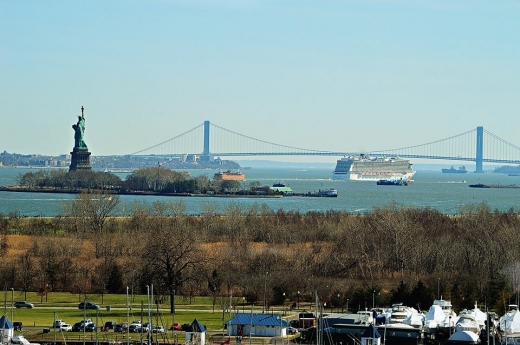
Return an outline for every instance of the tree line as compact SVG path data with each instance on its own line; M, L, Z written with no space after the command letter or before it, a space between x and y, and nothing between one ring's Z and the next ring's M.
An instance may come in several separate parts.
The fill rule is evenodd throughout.
M214 180L206 175L191 177L186 173L175 171L161 167L137 169L130 173L125 180L110 172L83 170L74 171L70 172L64 169L42 169L38 171L21 174L17 177L17 185L28 188L42 188L62 190L101 189L116 192L146 191L157 193L192 193L196 191L203 193L210 191L217 193L232 192L259 187L259 181L250 181L247 186L243 186L239 181Z
M201 295L213 297L214 303L224 309L230 296L235 296L233 304L300 305L313 302L316 295L331 308L355 310L401 302L426 311L436 298L451 300L456 309L472 308L476 302L500 313L511 303L517 303L520 224L517 212L500 212L491 210L484 204L466 206L457 216L444 215L433 209L410 207L396 204L375 208L370 212L362 215L342 211L306 212L274 210L263 204L247 206L231 202L222 213L216 213L217 205L207 204L201 214L196 216L187 215L182 201L135 203L128 217L115 217L114 211L120 201L117 195L111 195L102 190L80 193L72 202L64 204L63 215L58 217L24 219L0 216L0 253L3 259L0 265L0 282L24 291L36 291L42 296L52 291L66 291L79 294L124 292L127 286L145 294L147 285L153 284L155 293L174 310L174 295L190 298Z

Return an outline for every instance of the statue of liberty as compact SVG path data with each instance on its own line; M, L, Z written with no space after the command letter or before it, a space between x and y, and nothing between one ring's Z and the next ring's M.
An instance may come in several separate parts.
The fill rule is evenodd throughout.
M83 150L87 150L88 148L84 140L85 123L84 112L84 108L82 105L81 109L82 113L81 116L78 116L78 121L77 123L72 125L73 130L74 129L75 133L74 137L75 141L75 148Z

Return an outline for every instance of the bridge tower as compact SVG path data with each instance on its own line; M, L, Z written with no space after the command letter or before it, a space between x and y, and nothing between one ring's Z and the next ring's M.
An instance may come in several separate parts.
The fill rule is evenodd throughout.
M200 159L203 162L208 162L212 160L212 157L210 157L210 121L204 121L204 137L203 150L202 155Z
M483 171L483 128L484 127L481 126L477 127L476 144L476 168L475 172L478 173L482 173Z

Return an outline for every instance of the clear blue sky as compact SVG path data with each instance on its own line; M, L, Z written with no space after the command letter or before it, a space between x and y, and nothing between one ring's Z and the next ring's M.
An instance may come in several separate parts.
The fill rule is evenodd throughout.
M520 1L437 0L425 1L304 1L238 1L102 0L76 1L2 0L0 6L0 151L56 155L70 152L74 143L71 125L76 122L82 104L86 110L86 139L93 156L131 153L171 138L208 120L225 128L266 141L310 149L357 151L396 148L425 143L458 134L480 126L506 140L520 146Z

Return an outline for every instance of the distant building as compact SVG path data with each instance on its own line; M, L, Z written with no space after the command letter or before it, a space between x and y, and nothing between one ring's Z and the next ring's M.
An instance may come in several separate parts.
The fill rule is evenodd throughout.
M196 319L191 323L191 324L189 328L186 330L186 343L189 344L198 345L202 345L206 344L205 336L206 330L204 326Z
M0 336L2 337L3 341L7 343L13 336L14 334L14 328L12 324L4 314L0 319Z
M281 318L277 315L265 314L256 314L236 313L234 318L226 322L227 328L227 336L249 336L262 337L287 336L286 331L289 323Z

